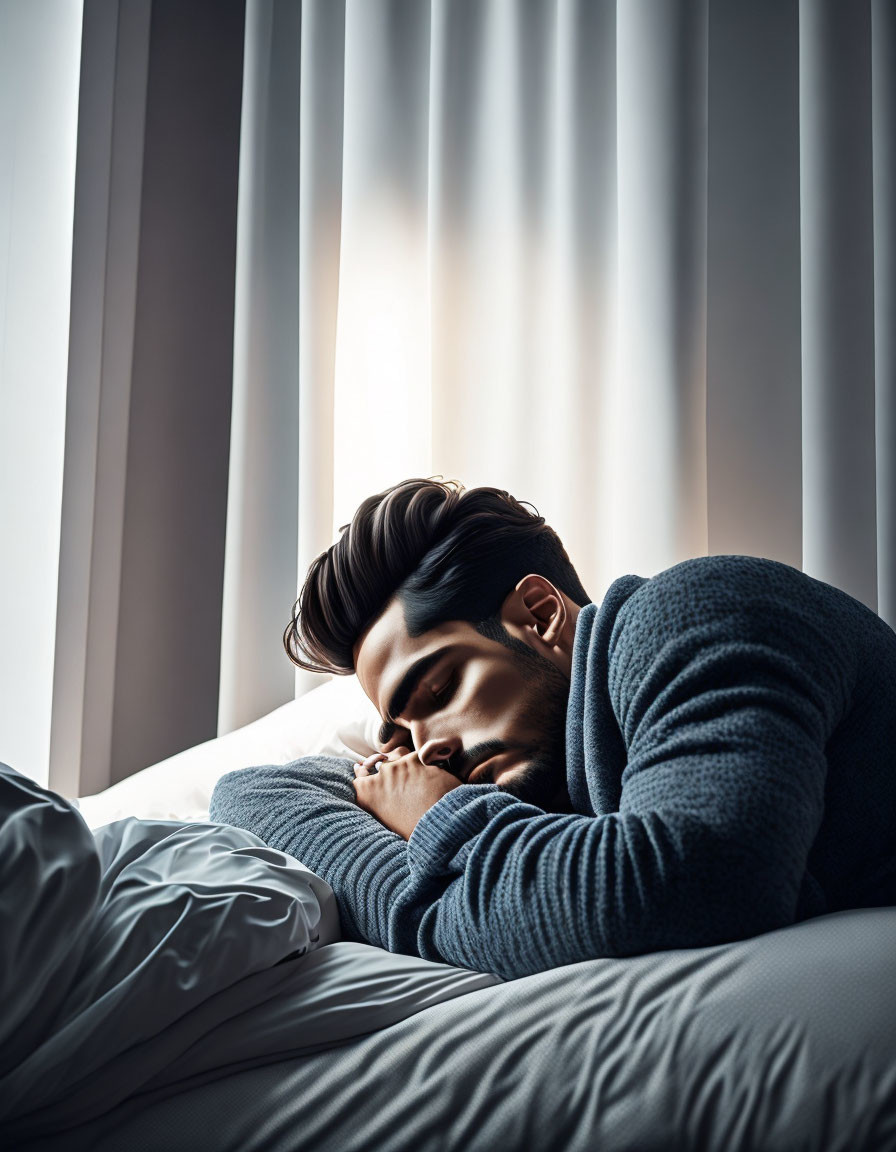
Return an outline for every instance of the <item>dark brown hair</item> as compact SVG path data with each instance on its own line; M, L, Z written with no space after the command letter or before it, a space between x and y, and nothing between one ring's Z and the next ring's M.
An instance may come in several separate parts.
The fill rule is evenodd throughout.
M544 576L580 606L590 601L557 534L533 508L531 512L505 491L485 486L466 490L458 482L434 478L406 480L363 501L337 542L313 561L283 637L287 654L295 665L312 671L345 674L354 673L353 646L396 594L402 603L408 633L415 637L443 622L458 619L479 625L498 616L504 599L522 577L532 572Z

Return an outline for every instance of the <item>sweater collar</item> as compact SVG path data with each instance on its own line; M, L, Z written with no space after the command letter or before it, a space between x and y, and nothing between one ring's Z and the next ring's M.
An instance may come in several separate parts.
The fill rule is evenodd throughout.
M621 775L625 765L625 746L609 699L608 682L610 637L618 614L624 603L647 579L634 575L624 575L611 584L600 605L589 603L581 608L577 619L572 656L570 691L566 719L566 752L567 786L573 810L578 813L596 815L617 810L621 786Z

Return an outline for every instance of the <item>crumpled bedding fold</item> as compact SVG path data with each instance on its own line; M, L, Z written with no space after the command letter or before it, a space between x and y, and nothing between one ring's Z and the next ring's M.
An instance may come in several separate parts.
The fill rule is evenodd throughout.
M330 885L286 854L268 848L252 833L222 825L124 819L91 833L73 805L0 764L0 1135L21 1138L56 1132L98 1117L137 1092L176 1086L181 1079L218 1074L328 1046L397 1021L433 1002L498 982L496 978L406 957L368 957L379 950L356 944L337 945L364 953L355 983L344 979L345 965L332 965L326 949L340 940L338 912Z

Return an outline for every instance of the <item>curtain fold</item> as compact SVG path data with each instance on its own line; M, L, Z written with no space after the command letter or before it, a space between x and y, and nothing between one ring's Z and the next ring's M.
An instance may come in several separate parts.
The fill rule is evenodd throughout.
M151 0L136 0L128 5L87 3L84 8L78 117L79 145L75 190L65 450L49 771L50 786L66 795L87 794L110 784L118 639L133 351L137 309L138 265L151 12Z
M363 498L409 476L434 475L504 488L535 506L560 533L593 601L624 572L649 576L692 555L739 552L777 558L844 589L896 624L896 12L889 0L337 0L247 0L219 0L198 4L89 0L85 7L75 200L68 396L50 756L50 786L82 795L215 733L241 726L321 681L288 665L280 637L311 561L332 543Z
M222 616L222 644L218 730L228 732L273 709L293 694L293 678L278 637L294 589L298 542L298 509L301 414L299 389L299 214L301 55L301 8L297 5L251 5L247 12L241 119L237 244L238 276L235 290L233 392Z
M833 0L625 0L431 0L303 0L299 40L289 56L300 121L298 191L273 210L263 197L245 202L240 228L272 227L283 211L283 244L239 251L237 311L259 309L258 278L283 261L298 219L298 292L264 297L266 347L298 329L298 378L269 384L298 396L298 429L290 458L297 470L296 504L297 568L259 542L258 566L272 565L293 588L259 629L244 627L245 643L258 649L244 667L261 667L288 616L289 603L313 558L332 543L362 498L408 476L433 474L502 487L535 505L561 535L593 600L625 571L649 576L691 555L736 551L780 559L843 588L893 620L896 583L894 468L894 16L885 0L840 4ZM287 159L252 142L259 129L244 124L243 147L253 159L249 186L291 181ZM261 705L230 666L226 725L249 719ZM250 28L279 11L273 0L249 0ZM273 402L254 430L261 444L286 409ZM231 500L239 502L245 479L231 469ZM273 699L288 689L279 672L269 680ZM246 53L270 52L261 39L249 37ZM319 681L299 677L297 693Z
M335 370L342 216L343 129L345 34L345 0L312 0L302 5L302 62L300 192L299 336L300 340L299 501L297 570L292 574L296 593L312 560L331 543L334 529L335 445ZM297 671L294 688L297 695L321 682L314 674ZM289 619L290 601L282 610L282 630Z
M872 0L872 113L874 265L875 385L875 446L877 506L878 611L883 618L896 628L896 6L889 0Z
M396 476L424 475L431 471L427 219L430 33L430 6L404 0L394 4L346 5L344 43L341 224L334 371L334 523L329 532L348 521L359 500ZM331 108L321 110L328 119L317 130L329 123Z
M82 0L33 0L27 4L0 1L0 543L0 759L47 783L53 692L55 632L63 618L64 606L57 602L57 566L60 553L60 511L64 481L65 383L69 336L68 280L72 265L72 218L75 199L79 65L83 10Z
M707 503L710 552L765 554L800 569L802 563L801 275L800 204L799 0L746 4L739 0L712 0L709 8L707 294Z
M71 797L95 791L215 734L221 683L222 599L231 432L236 237L244 28L244 0L197 0L185 6L159 0L85 0L81 42L63 488L49 765L49 786ZM242 479L251 481L252 405L244 402L238 410ZM297 414L294 370L280 378L277 404ZM264 568L280 546L265 533L258 560ZM288 533L295 535L296 481L292 476ZM225 667L246 655L230 638ZM234 504L251 503L251 493L233 485ZM264 427L267 444L276 447L276 428ZM297 92L282 104L295 110Z
M707 4L701 0L680 0L660 6L645 0L632 0L617 8L617 142L615 159L618 183L616 365L609 391L606 452L615 444L611 481L601 494L611 514L610 552L627 570L651 574L679 561L707 552L706 471L706 376ZM602 585L613 576L602 572Z
M806 571L850 592L873 608L877 606L874 413L874 311L871 78L871 12L869 3L844 5L834 0L800 0L800 84L802 380L803 566Z

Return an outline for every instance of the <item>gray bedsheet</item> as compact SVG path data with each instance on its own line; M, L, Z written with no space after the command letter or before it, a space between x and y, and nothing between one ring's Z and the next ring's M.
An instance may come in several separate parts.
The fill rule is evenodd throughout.
M694 1149L844 1152L896 1150L896 908L834 914L744 942L707 949L662 953L626 960L596 960L467 993L337 1048L242 1071L209 1084L185 1083L180 1093L163 1100L139 1096L101 1120L43 1148L95 1147L100 1152L294 1150L445 1152L452 1150L649 1152ZM341 942L322 949L338 965Z

